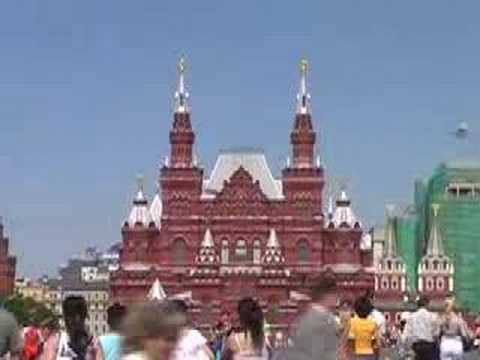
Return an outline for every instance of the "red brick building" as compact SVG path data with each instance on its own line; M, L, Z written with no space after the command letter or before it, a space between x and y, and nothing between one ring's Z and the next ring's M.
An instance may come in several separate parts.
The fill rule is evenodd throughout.
M158 192L150 205L140 184L130 215L122 229L123 244L120 269L112 275L111 285L113 298L127 303L145 297L154 281L158 278L168 296L188 292L197 306L195 312L198 321L210 322L223 311L232 310L239 298L248 295L258 298L265 307L269 320L280 325L289 322L295 317L313 282L322 274L329 273L337 279L343 296L350 298L374 287L371 239L355 216L346 192L342 190L334 208L332 200L325 212L322 195L325 181L324 170L315 151L317 138L311 111L310 96L307 90L307 64L303 63L296 111L290 136L291 156L278 179L273 175L262 152L250 150L234 150L220 153L210 174L205 174L194 155L195 133L184 83L184 67L181 61L178 89L175 95L175 107L170 135L171 151L160 170Z
M4 227L1 217L0 220L0 297L9 295L13 293L14 289L15 278L16 264L16 257L9 255L9 238L5 235L4 231Z

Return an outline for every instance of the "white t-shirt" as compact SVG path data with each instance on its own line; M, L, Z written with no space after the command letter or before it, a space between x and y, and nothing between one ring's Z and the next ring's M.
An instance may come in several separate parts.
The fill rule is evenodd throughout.
M208 360L208 354L203 350L207 342L206 338L197 330L193 329L185 329L179 339L175 350L171 359L174 360Z
M386 333L386 319L384 315L379 310L375 309L373 309L369 316L369 318L375 321L379 328L379 331L381 335L385 335Z

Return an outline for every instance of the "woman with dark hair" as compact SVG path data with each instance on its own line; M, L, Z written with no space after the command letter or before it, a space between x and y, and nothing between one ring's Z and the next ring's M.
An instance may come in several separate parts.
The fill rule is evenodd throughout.
M90 335L87 330L85 322L88 316L88 311L87 304L84 298L79 296L69 296L63 301L62 308L66 331L62 331L55 336L50 337L45 346L45 350L42 356L43 360L65 360L69 359L82 360L103 360L103 354L98 339Z
M235 360L247 359L252 360L261 360L268 359L268 351L265 345L264 326L264 320L263 311L256 301L251 298L243 298L238 304L238 308L237 308L241 330L231 334L228 340L228 348L231 352L232 358Z

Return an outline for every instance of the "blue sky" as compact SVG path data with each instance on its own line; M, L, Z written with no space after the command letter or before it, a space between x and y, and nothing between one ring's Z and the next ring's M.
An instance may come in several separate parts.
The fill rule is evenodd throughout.
M330 1L194 1L3 0L0 7L0 214L4 216L19 262L19 273L29 275L54 274L59 264L89 245L104 247L120 239L120 225L128 212L137 173L145 173L148 191L152 194L159 163L169 149L168 141L177 57L185 53L189 64L188 81L199 153L204 164L210 169L220 148L235 146L260 146L266 150L272 168L277 174L289 151L289 132L292 126L299 60L306 56L311 64L310 86L317 129L321 140L320 150L330 176L346 178L358 214L368 225L382 221L385 202L409 202L416 176L426 176L439 161L466 152L478 156L480 107L480 39L480 2L435 0L413 1L348 0ZM449 134L460 120L468 121L472 130L471 147L462 151Z

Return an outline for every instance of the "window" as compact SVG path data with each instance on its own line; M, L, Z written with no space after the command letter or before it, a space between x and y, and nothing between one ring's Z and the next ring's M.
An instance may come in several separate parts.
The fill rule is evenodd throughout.
M235 259L238 261L244 261L248 259L248 253L246 243L244 239L240 239L236 241L235 250Z
M392 289L396 289L394 290L398 289L398 280L395 278L393 278L391 283Z
M173 246L173 250L174 262L179 263L185 263L187 260L187 246L185 241L183 238L179 238L174 241Z
M388 279L384 278L382 278L381 284L381 288L384 289L388 289L389 286Z
M298 260L301 262L306 262L310 261L310 254L311 252L309 244L307 240L304 239L300 241L298 245Z
M254 242L253 255L253 261L255 264L259 264L261 261L261 244L260 240L256 239Z
M442 278L438 278L436 282L437 289L439 290L443 290L445 286L444 279Z
M426 287L429 291L433 290L434 286L434 282L432 278L428 278L426 283Z
M223 239L222 241L221 256L221 260L222 264L228 264L229 260L229 243L227 239Z

